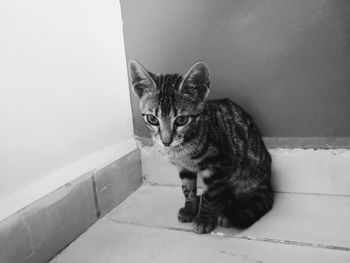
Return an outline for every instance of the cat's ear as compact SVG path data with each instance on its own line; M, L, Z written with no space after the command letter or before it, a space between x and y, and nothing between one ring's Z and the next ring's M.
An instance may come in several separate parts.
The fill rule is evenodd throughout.
M184 76L182 81L179 87L179 91L181 92L188 97L190 97L194 99L198 99L203 100L208 96L209 92L209 69L207 65L202 62L198 62L194 64Z
M135 60L130 60L129 63L129 69L130 77L132 85L133 92L140 98L147 92L148 92L156 88L156 85L154 80L152 77L153 74L147 71L140 63Z

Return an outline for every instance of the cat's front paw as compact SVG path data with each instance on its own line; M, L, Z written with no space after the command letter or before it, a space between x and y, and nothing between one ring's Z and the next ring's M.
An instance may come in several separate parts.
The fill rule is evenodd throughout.
M179 221L185 223L194 221L193 220L193 219L196 215L192 210L185 208L187 207L182 207L184 208L179 209L178 214L178 219Z
M197 216L193 220L193 228L194 232L199 233L197 234L201 234L210 233L216 226L216 220L204 220L204 219Z

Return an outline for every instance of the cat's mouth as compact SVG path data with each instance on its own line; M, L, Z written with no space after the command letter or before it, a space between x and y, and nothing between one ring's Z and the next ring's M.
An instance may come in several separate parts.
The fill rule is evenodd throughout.
M166 151L171 150L179 146L183 143L183 140L181 139L177 140L173 140L171 143L167 144L162 143L162 141L161 140L157 141L158 147L161 148L161 149Z

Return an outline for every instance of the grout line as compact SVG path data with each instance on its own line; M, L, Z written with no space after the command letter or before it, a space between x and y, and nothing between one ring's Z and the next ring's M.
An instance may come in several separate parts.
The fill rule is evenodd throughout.
M168 184L161 184L154 182L152 182L145 180L143 181L143 185L147 186L151 186L156 187L156 186L163 187L174 187L178 188L182 187L180 185ZM145 177L145 175L142 176ZM200 188L199 186L198 188Z
M331 245L327 245L315 243L302 242L298 241L288 240L283 240L271 238L256 237L242 236L235 236L230 234L226 234L221 232L212 231L210 235L222 237L227 238L231 238L239 240L244 240L261 242L272 243L291 245L298 246L333 250L344 251L350 252L350 248L341 246ZM160 229L183 232L194 233L193 230L176 227L156 225L146 225L139 223L125 221L121 221L113 219L105 219L114 223L131 225L143 227L156 229Z
M315 243L302 242L298 241L288 240L282 240L270 238L264 238L254 237L242 236L240 237L234 237L232 238L236 238L248 240L266 242L275 243L292 245L299 246L309 247L327 249L334 250L349 251L350 253L350 248L346 247L339 246L333 245L327 245Z
M348 194L335 194L319 193L314 193L298 192L293 192L281 191L277 191L274 193L281 194L291 194L304 195L308 195L323 196L327 196L344 197L350 197L350 195Z
M304 195L308 195L323 196L327 196L344 197L350 197L350 194L334 194L320 193L316 193L298 192L278 191L275 191L274 193L281 194L289 194ZM143 180L143 185L147 186L160 187L168 187L177 188L181 188L181 186L172 184L159 184L154 182L144 181ZM200 189L204 189L204 187L199 186L198 188Z
M94 200L95 204L96 214L98 220L101 216L101 211L99 205L97 191L97 187L96 183L95 172L91 177L93 189Z
M160 187L164 187L179 188L181 189L181 186L180 185L172 184L160 184L155 182L151 182L146 180L144 182L143 180L143 185L145 186ZM201 186L197 186L198 189L203 189L206 187Z
M124 224L132 225L137 226L151 228L156 229L173 230L173 231L188 232L193 233L193 230L189 229L186 229L178 227L165 226L157 225L151 226L153 225L146 225L139 223L125 221L121 221L114 219L105 218L105 220L113 222L113 223Z

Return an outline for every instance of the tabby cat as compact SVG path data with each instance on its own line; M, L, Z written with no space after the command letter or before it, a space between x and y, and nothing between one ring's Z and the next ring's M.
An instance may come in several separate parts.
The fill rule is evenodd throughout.
M268 212L272 207L274 197L270 181L271 173L271 158L265 146L259 131L252 119L239 105L229 99L213 100L207 100L209 89L209 68L202 62L195 63L185 75L172 74L154 74L146 70L138 61L130 60L129 69L133 91L138 97L141 112L146 125L151 131L153 146L161 150L177 168L182 182L182 188L185 198L185 206L178 211L178 219L182 222L193 222L193 230L198 233L207 233L211 231L219 224L225 227L247 228ZM196 177L201 176L206 187L201 196L197 195Z

